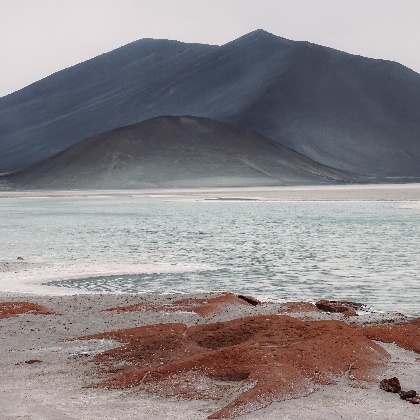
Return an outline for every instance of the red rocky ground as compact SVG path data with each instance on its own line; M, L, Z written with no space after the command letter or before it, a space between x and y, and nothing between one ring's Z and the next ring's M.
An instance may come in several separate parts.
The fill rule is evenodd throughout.
M125 344L120 347L97 355L95 361L110 368L114 375L94 386L110 388L144 387L149 393L165 396L173 395L189 398L206 398L222 400L227 404L208 418L232 418L266 406L271 403L310 394L315 390L317 384L333 384L346 373L356 379L368 381L377 380L387 358L387 352L366 337L361 329L339 321L303 321L284 315L262 315L190 327L183 324L159 324L81 337L81 339L113 339Z
M177 312L181 311L186 312L194 312L203 317L209 317L224 310L228 307L237 305L244 306L255 306L261 303L261 302L253 298L240 295L235 295L231 293L226 293L217 297L205 299L187 298L168 303L167 305L156 305L152 303L143 303L122 307L109 308L107 311L118 311L122 312L141 311L168 312Z
M368 338L379 341L389 343L394 343L407 350L411 350L420 353L420 318L417 318L410 321L402 323L387 325L383 325L367 327L364 328L364 332Z
M115 339L123 344L119 347L97 355L93 359L106 370L106 379L93 387L124 388L138 386L153 394L218 400L221 408L208 418L232 418L264 407L275 401L280 401L310 394L316 390L317 386L333 384L343 376L354 379L353 386L364 387L363 383L357 381L378 381L388 358L387 352L373 341L394 342L401 347L420 353L420 318L402 323L362 327L335 320L321 321L307 320L303 321L283 314L301 312L320 312L316 306L305 302L293 302L282 305L281 314L251 316L218 323L209 323L190 327L180 323L158 324L86 336L80 339ZM156 306L150 303L110 309L117 311L193 311L205 318L226 311L236 306L255 306L261 303L255 299L228 293L217 297L205 299L181 299L167 305ZM36 314L53 314L47 308L28 302L2 302L0 306L0 319L27 313ZM30 360L24 363L35 363L39 360Z
M45 315L54 314L46 308L42 306L35 304L27 302L0 302L0 319L25 314L23 313L28 313L37 315L41 314Z

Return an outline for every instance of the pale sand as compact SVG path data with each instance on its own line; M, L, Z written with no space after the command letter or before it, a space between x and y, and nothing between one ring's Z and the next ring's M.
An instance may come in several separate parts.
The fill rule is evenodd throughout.
M205 418L222 405L218 401L190 401L153 397L135 388L126 390L83 389L83 387L98 381L98 376L93 363L88 362L93 355L120 344L109 341L65 341L83 335L155 323L182 322L192 326L197 323L220 321L244 316L276 312L281 304L262 305L255 307L244 306L206 320L194 313L118 312L100 312L102 309L136 303L142 300L168 302L168 296L110 294L104 295L50 296L15 294L0 294L0 301L19 301L26 300L43 305L64 315L26 315L0 320L0 365L1 379L0 384L1 420L23 419L44 420L157 419L199 420ZM420 406L403 401L395 394L389 394L379 389L378 383L368 383L367 389L351 388L349 378L343 378L338 385L320 387L319 391L307 397L276 403L264 409L238 418L243 420L262 419L322 419L331 420L342 419L378 420L399 418L410 420L418 419L420 415ZM382 344L393 356L384 377L398 376L404 389L420 389L420 363L415 360L419 355L409 351L402 350L396 346ZM15 365L31 359L40 359L42 363ZM329 314L316 315L325 319L334 318ZM373 315L372 320L378 320L378 315ZM370 319L366 315L365 322Z

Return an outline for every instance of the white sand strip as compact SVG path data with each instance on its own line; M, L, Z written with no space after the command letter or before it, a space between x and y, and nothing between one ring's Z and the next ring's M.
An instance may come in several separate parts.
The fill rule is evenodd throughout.
M282 201L420 201L420 183L410 184L384 184L340 185L304 186L264 187L209 188L181 189L155 189L133 190L100 190L44 191L0 191L0 198L15 197L83 197L118 196L155 197L177 199L236 198Z
M67 295L87 293L85 290L47 285L43 284L51 281L115 275L187 272L210 269L201 265L171 264L128 264L108 263L110 264L81 262L73 263L56 263L48 264L17 261L15 262L0 262L0 294L5 293L24 293L54 295Z

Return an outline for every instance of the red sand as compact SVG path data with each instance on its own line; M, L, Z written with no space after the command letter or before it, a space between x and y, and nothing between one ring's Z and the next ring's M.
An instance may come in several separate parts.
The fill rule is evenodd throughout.
M0 302L0 319L5 318L11 317L24 314L24 313L28 313L37 315L41 314L46 315L55 314L44 307L39 305L27 302Z
M121 307L110 308L106 311L119 311L123 312L134 311L174 312L194 312L203 317L209 317L225 310L230 306L240 305L253 306L260 304L261 302L254 298L243 296L237 296L231 293L226 293L221 296L207 299L200 299L188 298L182 299L172 302L167 305L161 305L157 306L152 303L144 303Z
M371 326L363 329L366 336L371 339L388 343L394 343L407 350L411 350L420 353L420 318L417 318L410 321L403 323L389 325Z
M320 312L320 311L314 304L307 302L287 302L282 305L282 312L289 313L311 312Z
M231 418L254 411L271 403L310 394L315 391L317 384L333 384L346 373L352 378L367 381L377 380L388 356L385 350L367 338L360 328L338 321L303 321L284 315L264 315L237 319L230 321L188 327L183 324L160 324L81 337L81 339L114 339L125 344L121 347L96 355L94 360L109 369L114 376L99 383L96 387L119 388L143 386L148 392L164 396L174 395L186 398L209 398L223 401L226 405L208 418Z

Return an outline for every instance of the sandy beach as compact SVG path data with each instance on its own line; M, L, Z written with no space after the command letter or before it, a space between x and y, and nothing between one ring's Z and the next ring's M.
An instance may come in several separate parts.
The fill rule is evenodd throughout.
M297 328L307 328L309 336L322 343L322 333L311 333L319 321L349 332L348 339L367 351L356 355L347 369L338 368L337 372L320 380L307 375L302 367L300 374L303 379L296 382L296 387L303 386L303 390L287 397L274 388L281 378L268 381L268 389L273 384L273 398L267 403L253 402L257 411L249 410L249 406L237 417L244 420L259 419L373 419L419 419L420 405L411 404L395 394L381 390L378 382L384 378L398 377L404 390L420 390L420 350L414 344L420 341L420 327L409 318L395 312L362 314L356 316L320 311L312 304L291 305L284 302L251 304L241 297L221 294L162 295L140 294L88 294L79 290L44 285L45 281L98 275L184 271L186 266L173 264L149 265L112 264L108 265L51 263L19 261L0 261L0 300L5 315L7 308L18 308L21 301L43 306L46 312L39 314L33 309L15 316L0 316L0 373L1 419L55 420L60 419L171 419L188 420L208 418L257 385L245 376L239 365L237 375L225 378L207 375L211 382L191 382L195 398L189 398L185 391L168 395L166 382L160 379L148 386L144 377L141 385L112 389L91 386L114 378L115 373L131 371L138 366L120 353L114 362L102 363L99 355L120 348L125 342L107 338L88 338L94 335L134 328L170 324L182 325L184 332L227 325L238 320L254 320L260 322L298 322ZM111 191L0 192L0 199L9 197L126 195L163 197L169 200L185 200L366 201L375 200L396 201L398 205L420 209L420 184L400 185L241 188L237 189ZM166 353L174 351L170 345L162 354L162 361L152 360L150 370L162 374L160 365L173 367L173 359L165 359ZM351 346L338 338L330 342L337 355ZM400 332L385 341L383 330L368 331L368 327L383 327ZM401 340L401 329L409 324L411 344ZM371 350L373 356L358 369L353 369L353 364L364 358ZM299 346L291 359L305 359L305 350ZM278 353L286 346L274 340L272 346ZM295 360L291 360L293 366L284 368L291 376L296 368ZM215 357L204 345L202 357ZM217 391L212 397L206 394L208 384ZM241 325L239 337L248 335L247 329ZM180 389L175 374L173 384L175 391ZM247 344L245 338L243 343L233 343L231 347ZM331 366L335 367L336 360L331 355ZM235 335L231 328L227 336L231 338ZM139 341L146 330L139 330Z

